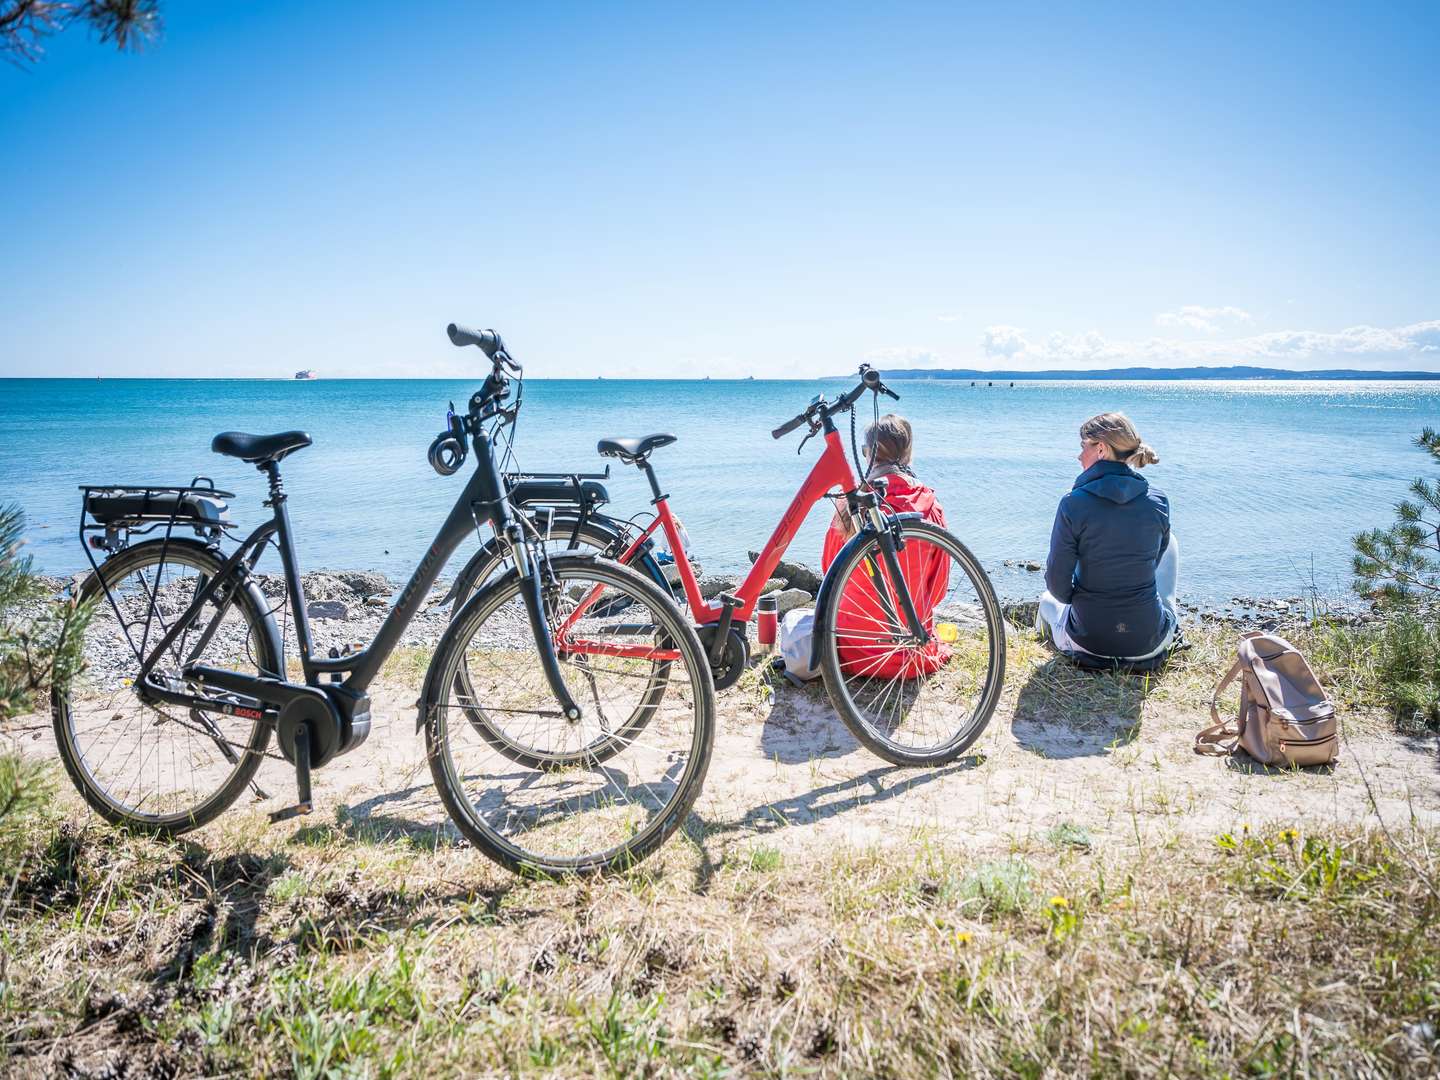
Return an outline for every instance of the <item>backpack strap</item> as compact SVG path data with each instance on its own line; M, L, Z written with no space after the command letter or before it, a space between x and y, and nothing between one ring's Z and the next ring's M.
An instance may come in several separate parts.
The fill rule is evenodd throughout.
M1220 696L1241 671L1244 661L1238 657L1212 693L1210 708L1213 723L1196 734L1193 752L1204 755L1226 756L1234 752L1239 742L1240 732L1238 719L1233 729L1228 722L1220 719L1218 701Z

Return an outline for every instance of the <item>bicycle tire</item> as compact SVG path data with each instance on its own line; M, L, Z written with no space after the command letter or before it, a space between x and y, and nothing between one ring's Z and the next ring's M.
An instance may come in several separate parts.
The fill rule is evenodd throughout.
M560 582L580 575L632 590L650 605L660 623L661 647L677 647L694 689L694 728L690 738L690 752L673 795L654 819L624 840L605 849L572 856L540 856L499 834L479 815L469 799L449 746L450 713L466 710L452 709L439 698L454 681L456 670L477 630L507 597L518 593L519 575L513 570L475 595L448 627L432 659L421 700L421 718L432 775L441 800L462 835L492 860L514 872L555 875L586 874L627 869L657 850L684 821L702 789L713 749L716 697L705 656L693 628L686 624L668 596L651 581L631 568L591 556L561 556L550 559L551 568Z
M181 813L142 815L114 800L87 766L85 752L79 744L70 692L52 691L52 719L58 751L68 775L88 805L103 818L113 824L156 835L174 836L198 828L214 820L244 792L260 765L272 733L271 725L262 720L253 721L248 738L231 748L245 747L227 779L207 798ZM108 608L104 585L113 587L129 575L153 565L179 564L212 577L220 571L223 562L212 549L190 540L172 538L168 541L158 539L131 546L109 557L83 583L77 597L82 600L96 599L100 607L98 617L105 618ZM282 658L276 654L265 624L272 616L255 582L247 581L230 602L241 610L249 632L247 647L259 673L278 674L282 669Z
M826 600L825 611L817 613L816 627L824 684L833 706L857 741L886 762L902 766L937 766L954 761L974 743L987 727L1003 691L1005 664L1005 634L1002 614L992 586L978 560L957 537L935 524L908 520L899 525L901 542L933 543L960 566L983 610L987 650L983 685L964 723L946 740L921 748L904 746L889 738L863 713L850 689L851 682L867 677L845 672L845 662L840 655L843 635L835 630L843 595L857 569L868 558L880 559L879 539L856 547L842 564L830 569L837 576ZM919 683L913 675L906 679L895 675L889 682ZM897 708L904 695L903 688L894 698Z

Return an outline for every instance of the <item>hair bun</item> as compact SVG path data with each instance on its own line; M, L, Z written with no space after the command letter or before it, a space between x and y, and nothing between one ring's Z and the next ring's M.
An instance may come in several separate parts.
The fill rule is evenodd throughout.
M1124 462L1127 466L1137 469L1142 468L1148 464L1158 464L1160 460L1158 456L1150 446L1142 441L1138 446L1125 457Z

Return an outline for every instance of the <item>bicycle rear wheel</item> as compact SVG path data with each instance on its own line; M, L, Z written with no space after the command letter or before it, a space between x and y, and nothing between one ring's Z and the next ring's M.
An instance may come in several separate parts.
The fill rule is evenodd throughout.
M701 790L713 744L714 690L698 639L662 590L633 570L594 557L560 556L548 562L554 579L546 594L546 609L567 689L584 714L576 722L563 717L544 676L525 613L519 576L512 571L483 589L452 622L433 659L422 704L431 769L440 795L460 831L486 854L514 871L580 873L627 867L654 851L679 825Z
M65 693L52 693L52 716L59 753L69 776L88 804L109 822L171 836L206 824L229 806L253 779L271 735L269 723L210 711L143 702L135 690L135 677L141 664L135 650L153 651L222 565L213 551L186 539L139 543L107 559L81 588L81 599L96 598L96 611L83 636L84 667ZM174 690L198 695L206 692L182 676L182 666L192 662L254 674L279 675L281 662L265 625L268 614L257 588L246 586L232 589L228 601L209 600L193 615L151 673Z
M990 580L971 552L952 534L933 524L910 520L899 525L901 582L891 580L878 535L853 550L832 572L836 575L816 627L824 682L832 703L857 740L881 758L897 765L936 765L953 761L980 737L996 706L1003 686L1005 643L1003 620ZM929 635L924 644L911 640L898 587L907 588Z

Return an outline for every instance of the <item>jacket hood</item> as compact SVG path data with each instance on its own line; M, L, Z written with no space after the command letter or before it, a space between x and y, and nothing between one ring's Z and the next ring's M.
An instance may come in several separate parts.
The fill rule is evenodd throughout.
M1125 504L1145 495L1149 489L1149 482L1137 472L1123 463L1111 461L1100 461L1080 474L1073 484L1073 490L1082 491L1118 504Z
M887 486L886 503L895 513L916 512L928 515L936 505L937 499L933 489L908 477L901 473L893 473L884 478Z

